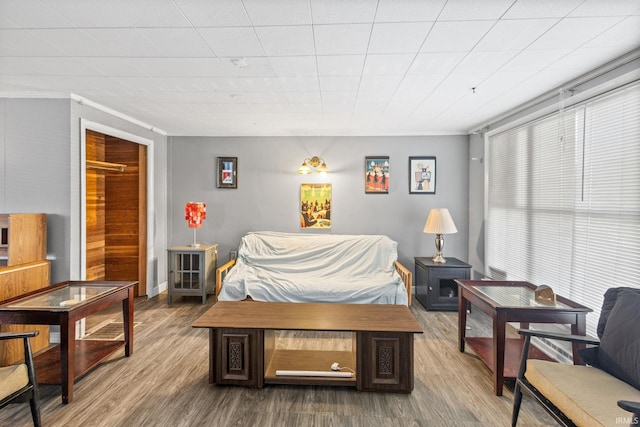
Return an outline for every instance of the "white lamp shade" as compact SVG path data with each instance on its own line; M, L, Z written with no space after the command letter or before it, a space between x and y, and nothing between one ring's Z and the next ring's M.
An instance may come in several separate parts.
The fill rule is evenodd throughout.
M448 209L444 208L434 208L430 212L423 230L424 233L439 234L450 234L457 233L458 231Z

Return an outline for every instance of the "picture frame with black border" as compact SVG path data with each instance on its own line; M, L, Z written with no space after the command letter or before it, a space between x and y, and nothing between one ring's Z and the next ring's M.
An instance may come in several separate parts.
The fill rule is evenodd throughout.
M217 188L224 188L237 189L237 168L238 162L237 157L217 157Z
M436 194L436 156L411 156L409 159L409 174L408 178L409 184L409 194Z
M390 167L389 156L365 156L365 194L389 194Z

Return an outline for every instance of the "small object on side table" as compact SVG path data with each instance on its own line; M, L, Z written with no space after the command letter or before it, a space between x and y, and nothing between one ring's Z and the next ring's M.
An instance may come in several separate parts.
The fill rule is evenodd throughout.
M541 285L536 288L534 292L535 296L535 301L539 303L551 305L555 305L556 301L556 296L553 291L549 286Z

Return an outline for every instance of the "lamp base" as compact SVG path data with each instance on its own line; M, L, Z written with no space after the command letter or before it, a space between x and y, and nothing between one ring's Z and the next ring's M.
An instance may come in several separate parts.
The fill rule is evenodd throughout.
M446 259L442 256L442 249L444 245L444 240L442 234L436 234L435 242L436 250L436 256L431 260L435 263L446 263Z
M437 254L436 256L432 258L432 261L435 263L445 263L447 262L445 258L440 254Z

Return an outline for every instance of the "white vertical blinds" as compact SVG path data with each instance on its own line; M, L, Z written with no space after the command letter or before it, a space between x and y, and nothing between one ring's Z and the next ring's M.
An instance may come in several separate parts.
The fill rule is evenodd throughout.
M487 265L489 269L503 271L508 279L529 281L537 285L549 285L559 294L590 307L595 312L587 316L587 331L594 335L604 292L609 288L621 286L640 287L640 84L636 83L622 89L593 99L583 104L489 137L487 158L488 162L487 245Z

